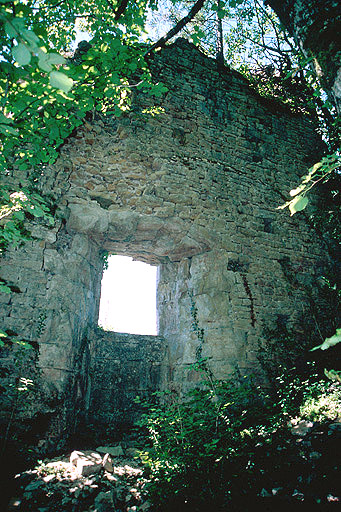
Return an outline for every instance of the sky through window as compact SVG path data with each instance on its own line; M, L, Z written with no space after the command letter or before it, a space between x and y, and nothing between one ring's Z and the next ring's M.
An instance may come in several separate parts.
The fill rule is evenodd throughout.
M98 325L106 330L136 334L144 334L157 335L156 318L156 279L157 267L133 260L132 258L124 256L109 256L108 261L108 267L103 273L101 289L101 294Z

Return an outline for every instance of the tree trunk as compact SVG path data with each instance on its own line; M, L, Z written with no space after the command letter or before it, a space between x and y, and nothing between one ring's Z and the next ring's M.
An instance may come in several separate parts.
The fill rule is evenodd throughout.
M328 95L330 100L335 106L339 115L341 111L341 0L265 0L273 9L279 17L282 24L294 38L296 43L307 57L312 57L315 72Z
M223 33L222 20L219 16L219 11L221 6L221 2L222 1L218 0L217 4L218 8L217 17L217 34L216 55L216 59L219 65L224 65L224 60L223 39Z

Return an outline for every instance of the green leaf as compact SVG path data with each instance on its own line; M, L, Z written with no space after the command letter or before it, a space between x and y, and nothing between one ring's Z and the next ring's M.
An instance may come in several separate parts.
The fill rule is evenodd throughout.
M20 17L15 17L10 20L12 24L15 28L17 32L22 33L25 29L25 22L24 18Z
M44 216L44 211L38 206L34 206L34 208L29 212L33 215L38 218Z
M56 53L54 53L48 54L42 51L39 51L38 54L39 55L38 66L43 70L47 72L51 72L53 68L52 69L52 65L61 65L65 63L67 61L62 56ZM57 87L63 90L62 87Z
M52 54L48 54L48 60L50 64L56 65L60 65L65 64L66 61L64 57L57 53L50 53Z
M10 38L15 38L18 34L16 30L12 24L11 22L6 21L4 25L5 31Z
M327 369L324 369L324 373L327 378L333 381L336 381L341 383L341 372L339 371L332 370L328 371Z
M47 57L45 54L39 58L38 61L38 65L40 69L47 72L51 72L53 68L52 69L52 65L48 62Z
M59 89L66 93L72 88L73 84L73 80L63 73L62 73L58 71L52 71L49 76L49 82L52 87Z
M7 125L0 124L0 132L4 133L6 135L10 135L8 134L14 135L18 135L17 131L13 128Z
M11 289L7 286L3 284L0 284L0 292L6 293L7 294L11 293Z
M31 54L25 44L21 43L18 43L20 44L12 49L12 53L13 57L20 66L24 66L30 63L31 59Z
M290 213L291 211L291 216L295 214L296 212L301 211L307 206L308 202L308 198L298 195L294 200L290 202L289 207Z
M311 349L310 351L314 351L318 349L325 350L326 350L335 345L341 342L341 328L337 329L336 330L336 334L329 338L326 338L322 344Z
M16 210L13 214L13 217L20 221L24 220L25 219L25 215L23 211L21 210L17 211Z
M21 32L22 37L26 40L29 45L33 47L37 46L39 43L39 39L35 33L31 30L25 29L24 28Z
M2 113L0 113L0 123L3 124L11 124L12 122L12 120L8 118Z

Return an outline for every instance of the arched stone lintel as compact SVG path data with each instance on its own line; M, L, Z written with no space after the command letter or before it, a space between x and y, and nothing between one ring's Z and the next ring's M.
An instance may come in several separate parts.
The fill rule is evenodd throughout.
M210 240L207 240L205 235L200 233L200 228L194 228L178 217L162 218L146 214L142 214L129 210L104 209L95 200L85 203L73 203L69 205L70 213L66 227L69 232L75 232L87 235L105 250L133 257L134 259L157 265L163 263L180 261L185 258L191 257L211 250Z

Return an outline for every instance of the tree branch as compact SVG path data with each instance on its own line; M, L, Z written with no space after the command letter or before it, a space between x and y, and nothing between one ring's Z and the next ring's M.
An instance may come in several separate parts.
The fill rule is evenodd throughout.
M33 4L32 10L35 11L39 12L39 11L47 9L53 9L60 6L61 5L67 3L66 0L60 0L60 1L56 3L51 5L47 5L43 6L44 5L39 5L38 7L34 7L35 3L34 1ZM69 8L69 5L68 6Z
M127 7L128 1L129 0L121 0L121 1L116 10L114 16L115 21L117 21L125 11Z
M107 3L113 11L114 13L114 20L117 21L125 11L129 0L121 0L116 8L115 8L111 2L111 0L106 0Z
M197 0L196 2L186 16L181 19L168 33L151 46L151 48L146 52L145 56L149 54L156 49L162 47L173 37L183 29L188 22L190 22L201 9L203 6L206 0Z

